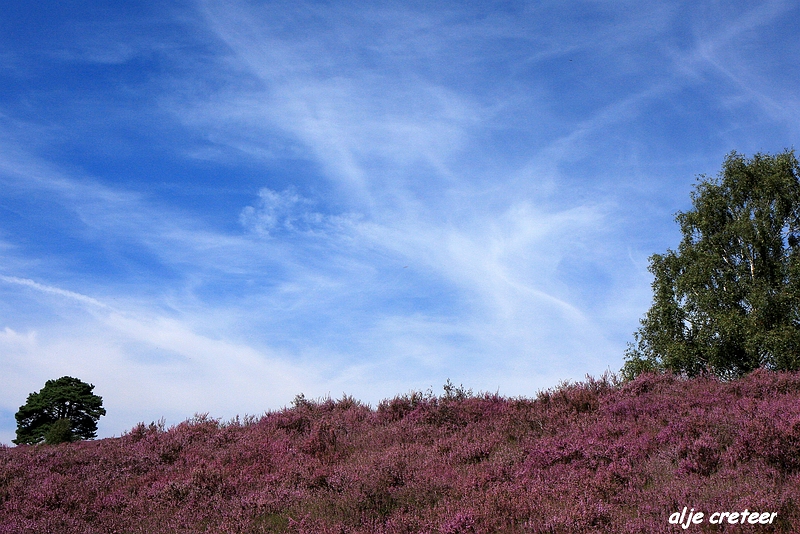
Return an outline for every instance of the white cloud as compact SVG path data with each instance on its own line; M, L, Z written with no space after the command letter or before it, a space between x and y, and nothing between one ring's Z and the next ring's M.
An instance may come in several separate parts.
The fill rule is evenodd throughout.
M329 232L347 231L358 218L353 215L327 215L314 210L314 203L311 199L301 196L293 187L279 192L268 188L261 188L258 193L258 201L255 206L247 206L240 212L239 221L247 230L263 236L278 235L285 233L298 233L306 235L317 235Z
M84 304L88 304L100 308L107 308L108 306L101 302L85 295L51 286L40 284L32 280L2 275L0 275L0 280L5 282L19 285L29 287L42 292L49 293L72 299Z
M779 0L747 7L743 10L723 5L714 17L704 17L694 21L694 43L686 50L667 49L673 62L672 71L681 83L698 83L705 81L718 86L718 104L728 103L734 110L731 119L745 110L751 111L749 104L755 104L757 114L768 116L772 122L788 126L791 132L796 132L797 117L800 112L800 102L790 88L793 80L783 84L772 69L783 62L783 56L796 54L796 45L792 40L783 44L788 50L774 50L775 57L765 61L761 54L755 53L771 37L769 28L789 16L798 8L795 3ZM719 17L725 17L727 9L736 9L736 14L727 16L722 24L716 24Z
M207 411L216 416L227 417L245 413L258 414L285 404L299 391L321 391L319 369L312 364L291 363L288 355L198 334L186 321L160 316L140 317L130 312L111 311L103 305L104 313L63 320L56 331L32 330L23 335L7 327L0 334L0 344L5 372L0 380L0 408L13 413L28 394L41 388L45 381L65 375L74 376L96 385L96 393L102 395L109 417L100 420L100 435L119 434L143 419L155 420L165 416L174 424L198 412ZM92 308L97 308L97 301L71 292L38 284L34 287L53 298L67 297ZM9 443L13 437L10 428L0 432L0 442Z

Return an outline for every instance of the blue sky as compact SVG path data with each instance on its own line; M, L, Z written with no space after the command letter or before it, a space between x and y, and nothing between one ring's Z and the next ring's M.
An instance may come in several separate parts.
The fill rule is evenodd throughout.
M120 2L7 0L0 14L0 422L0 443L14 439L14 413L47 379L70 375L94 384L109 413L100 421L99 436L118 435L140 421L178 422L200 411L224 418L280 408L302 391L308 398L347 393L369 403L414 389L440 389L445 380L508 396L529 395L561 381L621 368L625 346L651 301L647 257L678 244L674 212L687 209L697 174L716 175L727 152L779 152L793 147L800 128L800 38L797 2L316 2L238 1Z

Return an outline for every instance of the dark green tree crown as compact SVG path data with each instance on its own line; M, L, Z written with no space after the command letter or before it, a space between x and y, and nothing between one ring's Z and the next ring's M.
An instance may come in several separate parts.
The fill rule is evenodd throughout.
M649 269L653 276L653 303L627 352L623 374L629 378L647 370L667 370L692 376L708 372L724 378L734 378L759 367L783 370L800 369L800 190L798 162L792 150L776 155L757 154L750 159L734 152L727 156L721 173L715 180L701 176L692 197L693 209L676 215L683 237L677 250L651 256Z
M107 413L102 406L102 398L92 393L94 386L72 377L65 376L56 380L48 380L41 391L29 394L25 405L21 406L15 416L17 423L17 437L13 442L17 444L35 444L44 441L47 437L61 441L72 441L80 439L91 439L96 437L97 420ZM67 419L70 423L69 428L63 421Z

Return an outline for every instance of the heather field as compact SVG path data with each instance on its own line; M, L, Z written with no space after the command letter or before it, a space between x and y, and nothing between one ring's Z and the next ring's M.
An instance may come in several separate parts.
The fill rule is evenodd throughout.
M738 381L688 380L668 375L645 375L622 385L608 377L559 386L532 399L511 399L449 387L442 396L419 392L393 398L372 409L351 398L311 401L298 396L292 407L247 420L222 422L201 415L169 429L160 424L140 425L121 437L51 446L24 446L0 449L0 532L5 533L419 533L754 532L800 532L800 374L756 372ZM684 507L705 513L697 524L670 524L669 517ZM712 525L714 512L735 512ZM768 511L773 521L762 525Z

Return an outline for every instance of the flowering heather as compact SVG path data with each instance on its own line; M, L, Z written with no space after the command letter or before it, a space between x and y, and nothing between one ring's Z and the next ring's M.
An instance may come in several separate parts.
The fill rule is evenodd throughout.
M0 449L0 533L388 533L490 533L683 532L683 525L669 524L669 516L685 507L704 512L777 512L772 524L692 524L687 532L800 532L800 374L757 372L732 383L703 378L687 380L670 375L645 375L622 385L609 378L564 385L541 394L534 400L475 395L451 387L443 397L419 393L395 397L373 409L352 399L310 401L298 396L293 407L244 421L221 422L202 415L171 428L140 424L122 437L57 445L22 446Z

